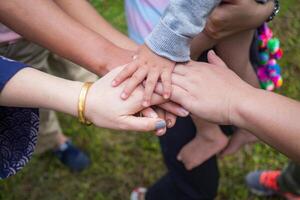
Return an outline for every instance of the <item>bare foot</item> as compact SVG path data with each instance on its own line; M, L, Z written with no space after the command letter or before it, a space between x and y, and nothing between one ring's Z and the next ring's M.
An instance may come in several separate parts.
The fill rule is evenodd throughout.
M221 152L220 157L222 157L236 153L237 151L245 145L251 143L255 142L258 140L256 136L251 133L247 131L242 129L238 129L232 136L226 148Z
M191 170L201 164L209 158L216 154L220 152L225 148L228 143L228 138L222 132L218 125L208 123L198 119L193 119L197 128L197 132L195 138L192 140L182 148L177 157L178 160L183 162L187 170Z

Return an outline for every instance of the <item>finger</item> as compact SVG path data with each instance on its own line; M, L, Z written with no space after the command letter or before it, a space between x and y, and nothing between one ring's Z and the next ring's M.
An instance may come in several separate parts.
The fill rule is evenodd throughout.
M159 107L167 111L172 114L177 115L175 116L185 117L189 115L189 112L181 106L180 105L173 102L168 102L166 103L160 104Z
M176 65L173 71L173 75L175 72L175 74L185 76L189 70L187 66L183 65Z
M167 128L171 128L175 125L177 117L178 116L176 116L173 114L169 112L166 112L165 115L165 119L167 120L165 120L167 124Z
M145 86L144 97L143 104L141 104L145 107L148 107L150 104L152 95L157 82L159 78L159 73L157 72L150 72L147 77L146 83Z
M176 85L172 85L172 91L170 99L174 102L179 104L183 106L185 110L187 108L186 105L190 97L189 93L187 91ZM161 84L157 84L157 88L156 86L155 91L156 93L161 95L163 93L163 89Z
M128 116L124 116L120 123L121 124L120 127L121 130L138 131L146 132L147 131L154 131L164 129L166 128L166 123L164 120L157 118L142 117Z
M147 69L143 68L139 68L132 76L128 81L121 95L121 98L125 100L126 99L130 96L130 95L135 89L145 78L147 74Z
M180 75L174 74L172 76L172 84L175 85L176 85L184 89L188 90L188 89L190 85L189 79L186 77Z
M165 111L159 108L157 108L155 109L158 115L158 117L166 122L166 114L165 116L166 112ZM163 136L161 135L165 134L166 130L166 126L165 128L160 129L156 131L156 135L159 136Z
M210 50L208 54L208 62L211 64L216 65L222 67L228 68L221 58L217 56L215 52L212 50Z
M167 71L164 71L161 76L162 86L163 84L163 88L164 94L163 92L163 97L166 99L170 98L171 92L171 72Z
M150 107L149 107L147 108L142 111L141 110L141 114L145 117L156 118L158 118L158 114L154 111L155 110Z
M119 85L129 77L138 69L138 65L137 62L133 61L133 62L124 67L124 69L119 73L118 74L113 80L111 85L115 87Z
M158 118L165 120L165 111L159 108L157 108L155 109L158 116Z

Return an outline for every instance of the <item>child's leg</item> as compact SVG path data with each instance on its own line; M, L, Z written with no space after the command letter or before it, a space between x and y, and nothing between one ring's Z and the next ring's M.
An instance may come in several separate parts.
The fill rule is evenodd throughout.
M222 41L216 46L216 50L219 55L230 68L235 72L244 80L253 86L259 88L259 82L250 60L250 48L253 38L254 30L249 31L245 31L233 36L226 39L226 40ZM245 144L256 141L257 139L253 134L245 130L239 130L232 136L232 140L227 148L226 147L222 155L226 155L231 154L238 150L242 146Z
M182 148L177 156L178 160L182 161L186 169L190 170L198 166L216 154L220 152L225 148L228 143L228 139L226 135L224 135L218 125L210 123L199 118L193 118L193 121L196 127L197 131L195 138L188 143Z
M202 120L198 119L194 119L197 129L197 133L195 138L191 142L184 146L178 155L178 157L185 165L187 169L191 169L199 165L205 161L205 160L224 149L228 142L227 138L222 132L217 125L211 124ZM251 42L253 37L253 31L247 31L230 37L223 41L218 44L216 48L219 53L219 55L226 63L226 64L246 81L255 86L259 86L258 81L251 64L250 63L249 55ZM250 133L240 130L240 134L244 137L236 137L239 139L236 143L244 143L249 140L253 141L253 137Z

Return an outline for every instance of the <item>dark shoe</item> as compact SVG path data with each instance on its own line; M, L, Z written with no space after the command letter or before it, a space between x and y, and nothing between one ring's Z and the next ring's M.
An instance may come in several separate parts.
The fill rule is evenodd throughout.
M73 145L71 141L67 141L67 142L60 146L59 149L55 150L54 153L63 164L69 168L74 171L81 171L86 168L90 165L90 160L88 156L82 151Z

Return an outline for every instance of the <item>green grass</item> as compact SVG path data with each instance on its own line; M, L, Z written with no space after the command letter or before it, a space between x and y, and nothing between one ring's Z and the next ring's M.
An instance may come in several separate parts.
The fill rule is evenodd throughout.
M127 200L131 189L138 185L148 186L155 182L165 171L157 138L149 134L143 134L113 131L91 127L87 128L78 124L76 119L60 114L60 119L65 133L71 137L75 143L90 154L93 164L89 169L81 173L71 173L60 164L50 153L34 157L30 163L18 174L0 183L0 199L11 200L21 200L25 199L34 200L40 199L47 200L60 200L64 199L79 200L84 199L107 200ZM244 175L251 170L260 169L281 169L287 162L286 157L262 144L257 144L220 161L221 179L218 199L242 200L247 199L255 200L262 199L249 194L244 184ZM276 34L282 41L286 55L282 61L285 83L281 93L300 100L300 15L298 11L300 7L296 0L284 0L283 5L283 11L273 24ZM126 27L122 0L92 0L95 7L115 26L126 34Z

